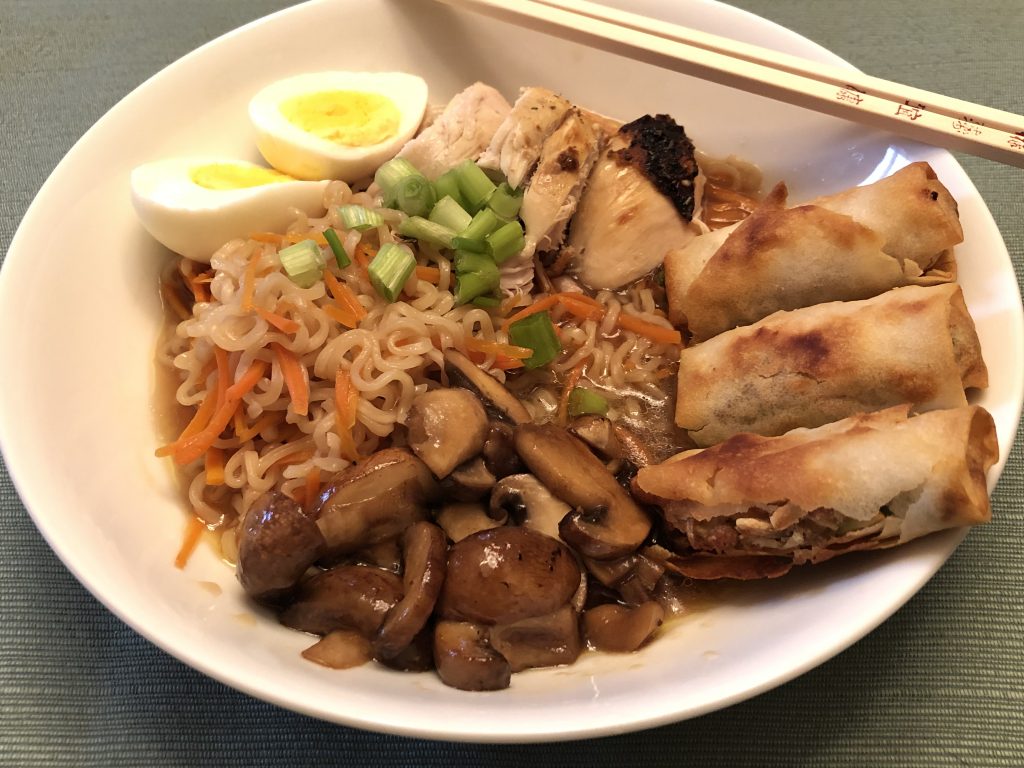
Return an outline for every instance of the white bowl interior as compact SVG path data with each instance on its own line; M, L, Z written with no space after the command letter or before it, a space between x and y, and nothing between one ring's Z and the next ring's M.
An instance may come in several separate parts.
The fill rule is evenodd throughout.
M795 199L848 187L921 158L931 162L959 202L966 240L958 252L962 284L990 367L992 387L976 399L995 416L1002 455L990 483L1002 469L1020 415L1024 337L1020 298L1005 247L977 191L950 155L835 120L455 11L428 1L341 0L301 5L229 34L174 64L129 95L81 139L44 186L15 236L0 278L0 346L5 360L19 361L4 371L5 396L0 404L0 437L11 474L42 533L75 575L115 613L166 651L230 685L290 708L349 725L419 736L487 741L540 740L615 733L693 716L754 695L821 663L875 627L908 599L944 562L963 534L953 531L891 552L851 558L730 592L721 603L674 625L660 640L634 655L588 655L570 668L519 673L508 691L473 695L445 688L435 676L394 673L373 665L338 673L310 664L298 654L311 641L254 610L212 548L202 546L183 573L171 566L187 518L168 466L154 456L154 357L159 324L158 271L167 254L146 235L131 210L127 175L137 164L173 155L219 153L258 161L245 109L251 95L272 80L307 71L338 69L406 70L426 77L435 103L476 79L491 83L511 98L522 84L544 84L598 111L626 119L648 112L668 112L684 123L698 146L712 153L733 153L760 164L768 182L785 178ZM839 61L819 47L774 25L724 5L643 0L630 9L826 61Z

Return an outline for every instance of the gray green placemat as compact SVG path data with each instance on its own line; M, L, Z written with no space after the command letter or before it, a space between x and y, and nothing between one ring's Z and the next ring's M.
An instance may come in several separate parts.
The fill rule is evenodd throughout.
M1019 439L994 498L994 522L973 532L942 571L898 614L847 652L788 685L722 712L642 733L580 743L534 746L480 746L425 742L361 732L313 720L246 697L201 675L156 649L112 616L75 581L43 542L25 512L3 467L0 476L0 764L14 766L95 766L514 765L663 765L848 766L863 765L1024 766L1024 553L1020 541L1024 519L1024 463ZM5 254L15 228L39 186L72 143L115 102L145 78L203 42L288 3L271 0L0 0L0 252ZM877 75L1016 112L1024 112L1024 1L993 0L972 8L952 0L911 0L896 7L886 0L736 0L738 5L801 32ZM1008 244L1019 280L1024 266L1024 172L967 157L962 162L985 198Z

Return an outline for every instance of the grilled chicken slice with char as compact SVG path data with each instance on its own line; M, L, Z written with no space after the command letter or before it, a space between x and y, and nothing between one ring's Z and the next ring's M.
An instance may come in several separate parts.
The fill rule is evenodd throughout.
M532 256L533 252L554 250L561 247L567 223L575 212L584 186L599 154L601 135L591 122L584 119L577 109L572 108L560 126L544 142L537 167L525 192L520 214L524 224L526 243L523 256Z
M637 279L659 266L668 250L681 247L697 235L690 225L694 210L694 184L698 171L693 145L682 128L666 115L648 115L625 125L612 137L592 173L570 228L568 246L573 255L573 269L583 283L594 289L617 289Z
M545 140L562 122L573 105L569 101L547 89L539 87L527 87L522 90L512 109L494 135L488 148L480 158L477 164L484 168L501 171L511 187L518 189L528 177L538 162Z
M430 180L434 180L465 159L476 159L489 145L496 131L511 111L511 107L503 96L490 86L477 82L455 95L437 118L404 146L398 155L411 163Z

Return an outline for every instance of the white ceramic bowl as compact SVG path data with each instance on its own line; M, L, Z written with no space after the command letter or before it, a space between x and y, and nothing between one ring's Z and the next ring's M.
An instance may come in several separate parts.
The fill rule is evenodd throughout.
M299 658L309 639L255 613L211 548L201 548L183 573L171 567L186 517L167 465L152 454L157 443L153 423L154 354L160 318L156 276L167 254L146 235L130 208L128 178L133 166L167 156L222 153L257 160L245 111L249 98L267 82L301 72L345 68L404 70L426 77L435 103L478 78L513 96L522 84L544 84L595 110L628 119L647 112L668 112L683 122L699 147L715 154L735 153L760 164L767 180L786 179L796 200L882 176L911 160L928 159L959 202L966 240L958 252L963 288L980 333L993 384L979 399L995 416L1002 453L990 484L1002 469L1020 413L1024 342L1021 303L1006 250L981 198L952 156L841 122L454 11L425 0L336 0L291 8L218 39L164 70L119 103L82 138L43 186L13 240L0 279L0 359L6 360L0 424L3 451L15 483L43 535L75 575L117 615L153 642L199 670L257 697L341 724L418 736L481 741L535 741L619 733L690 717L754 696L817 665L856 641L899 608L943 563L963 535L953 531L889 552L842 560L738 591L736 597L678 624L657 642L635 655L588 655L570 668L520 673L507 691L471 694L444 687L435 676L397 673L373 665L342 672L326 670ZM630 9L824 61L842 63L823 49L775 25L735 9L707 2L630 2ZM74 257L61 259L67 231L77 233Z

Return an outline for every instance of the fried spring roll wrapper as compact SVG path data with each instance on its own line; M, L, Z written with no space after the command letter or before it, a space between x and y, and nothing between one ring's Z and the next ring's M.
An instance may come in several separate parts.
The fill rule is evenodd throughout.
M787 189L781 182L746 220L727 228L704 234L684 247L666 254L665 271L670 320L677 325L685 325L698 342L735 327L750 324L780 310L791 310L825 302L866 299L898 286L939 284L956 278L952 247L963 239L955 203L925 163L919 163L904 169L887 179L787 210ZM896 229L893 220L906 230Z
M794 428L819 426L863 411L873 411L908 402L920 411L966 406L965 387L987 387L987 374L976 331L957 284L931 287L905 286L864 301L828 303L773 315L749 326L729 331L681 352L675 423L687 431L698 447L711 445L743 431L776 436Z
M980 406L967 406L908 417L909 406L903 405L876 412L860 414L813 429L797 429L776 438L743 433L711 448L688 451L660 464L640 469L633 482L634 494L643 501L661 506L666 522L686 534L697 555L677 559L676 568L696 578L780 576L779 556L796 564L821 562L848 551L886 548L947 528L979 524L991 519L985 474L999 457L993 418ZM750 556L764 556L770 568L751 568Z
M845 215L880 234L884 239L883 251L897 258L916 262L924 274L948 257L948 250L964 240L956 202L927 162L916 162L872 184L853 188L837 194L816 198L808 203Z

